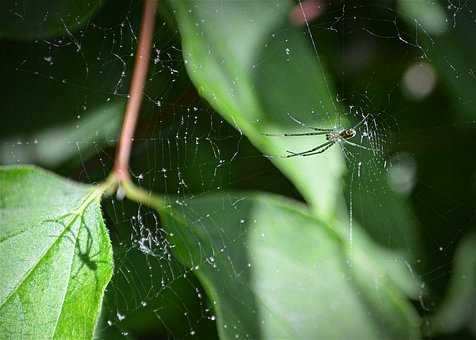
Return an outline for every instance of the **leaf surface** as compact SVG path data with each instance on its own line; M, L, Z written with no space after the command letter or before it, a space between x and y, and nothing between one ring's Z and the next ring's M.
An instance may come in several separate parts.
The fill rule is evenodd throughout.
M371 250L349 245L344 238L315 217L303 206L275 196L260 194L210 194L200 198L172 203L172 209L158 206L173 249L181 262L195 271L209 295L217 315L219 331L222 339L248 338L261 339L414 339L419 337L418 327L419 323L416 313L389 278L373 260Z
M34 167L25 166L21 167L0 167L0 273L2 280L0 287L0 337L31 339L47 338L66 339L92 338L96 321L98 316L105 288L112 275L112 254L109 236L104 224L99 203L101 193L97 188L69 181Z

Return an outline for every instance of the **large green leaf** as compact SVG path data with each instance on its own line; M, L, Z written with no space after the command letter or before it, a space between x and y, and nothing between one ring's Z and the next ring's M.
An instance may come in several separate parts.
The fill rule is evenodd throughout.
M80 339L92 337L102 301L105 288L112 275L112 253L108 234L102 218L99 202L102 192L99 188L71 182L33 167L0 167L0 274L2 278L0 286L0 338L44 339L48 338L65 339Z
M20 136L12 137L8 139L3 139L0 145L0 162L4 164L23 163L38 163L50 166L54 166L60 164L65 161L80 153L78 164L80 159L86 159L100 148L115 141L117 133L120 127L120 114L124 105L123 101L116 100L112 103L94 107L84 119L79 123L74 121L52 127L46 128L33 134L24 142Z
M264 133L280 133L305 130L293 117L310 126L324 127L336 124L338 108L333 103L332 92L319 59L312 49L312 40L305 32L293 27L287 17L292 5L286 0L276 1L272 4L262 1L190 1L172 1L182 38L184 59L191 78L200 92L222 116L242 132L264 153L271 156L271 160L291 179L307 200L323 214L330 215L336 212L334 208L340 189L339 181L343 167L340 153L337 146L315 157L305 157L283 158L287 150L302 151L310 149L325 141L325 136L297 137L268 137Z
M77 27L84 25L102 4L104 0L50 0L46 1L26 0L19 1L13 0L5 0L0 3L0 37L6 37L20 39L29 39L44 38L55 35L64 34L70 34Z
M371 248L360 248L359 242L351 246L344 238L310 213L305 207L276 196L245 193L241 194L216 194L185 201L177 200L166 208L163 203L153 202L162 214L162 218L175 254L185 265L195 270L211 299L218 317L219 333L223 339L247 338L258 339L411 339L419 338L419 321L413 309L389 278L373 260Z

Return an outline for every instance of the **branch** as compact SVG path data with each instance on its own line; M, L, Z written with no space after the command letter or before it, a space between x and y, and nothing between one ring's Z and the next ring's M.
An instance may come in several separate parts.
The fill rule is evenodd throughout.
M144 7L140 33L132 79L121 132L114 165L113 172L119 181L126 181L130 179L129 170L129 162L133 139L143 95L150 57L150 53L155 21L155 15L157 4L157 0L144 0Z

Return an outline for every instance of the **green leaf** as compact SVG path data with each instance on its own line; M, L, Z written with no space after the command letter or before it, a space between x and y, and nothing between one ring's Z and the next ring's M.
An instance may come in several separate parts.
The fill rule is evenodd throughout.
M476 234L472 234L463 241L458 250L456 256L453 275L447 296L443 302L435 316L431 318L431 327L434 332L443 332L447 333L454 332L466 327L476 336Z
M57 35L65 34L71 34L71 31L85 24L90 17L101 7L103 0L51 0L45 1L25 0L21 1L11 0L5 0L0 3L0 37L5 37L17 39L30 39L45 38Z
M275 1L272 6L264 1L227 1L217 0L201 2L172 0L182 38L184 59L190 76L200 92L228 122L244 133L256 147L266 154L281 171L290 178L303 195L321 214L332 215L340 192L340 179L343 167L340 151L335 146L316 157L305 157L283 158L287 150L298 152L311 149L325 141L325 136L295 137L264 136L268 133L279 134L306 130L291 117L296 118L307 125L318 127L328 127L337 123L337 107L333 104L332 91L318 57L313 51L311 38L304 31L292 26L288 18L292 3L286 0Z
M365 249L366 253L372 262L371 266L379 269L376 270L387 276L390 281L406 296L413 299L416 299L423 294L423 286L419 277L411 267L406 251L400 250L392 250L376 243L366 232L368 228L364 229L354 220L352 230L352 240L348 242L351 249L351 256L354 249L361 250ZM348 238L348 230L349 226L343 223L339 225L339 230L343 239Z
M151 203L159 209L173 249L179 260L196 272L211 299L218 317L218 328L222 339L248 338L261 339L419 339L419 319L413 309L389 278L374 261L368 249L350 245L344 238L319 220L301 205L275 196L260 194L210 194L197 199L182 201L178 200L166 207L161 201Z
M407 0L399 0L398 5L399 9L409 21L413 21L413 23L422 28L429 34L439 35L445 33L448 29L448 20L442 5L438 1L428 0L421 0L417 1Z
M22 138L18 136L1 140L0 149L0 162L5 164L22 163L38 163L50 166L55 166L77 155L79 151L81 157L76 161L79 163L81 159L88 159L88 157L96 152L98 148L113 144L120 128L121 112L124 106L124 101L116 100L111 103L100 106L96 106L89 110L89 115L80 121L82 122L74 121L52 127L46 128L31 135L28 142L21 142Z
M66 339L83 339L92 337L102 301L105 288L112 275L112 253L109 237L102 218L99 201L103 191L99 188L76 183L61 178L34 167L25 166L21 167L0 167L0 274L2 278L0 289L0 338L43 339L47 338Z

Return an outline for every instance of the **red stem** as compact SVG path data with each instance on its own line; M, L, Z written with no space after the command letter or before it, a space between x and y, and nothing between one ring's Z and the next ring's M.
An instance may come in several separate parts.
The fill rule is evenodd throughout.
M144 7L140 34L135 59L135 64L129 94L129 98L126 107L124 119L115 160L113 172L120 181L130 180L129 169L129 162L133 139L143 95L148 68L149 64L153 33L154 33L155 16L157 4L157 0L144 0Z

